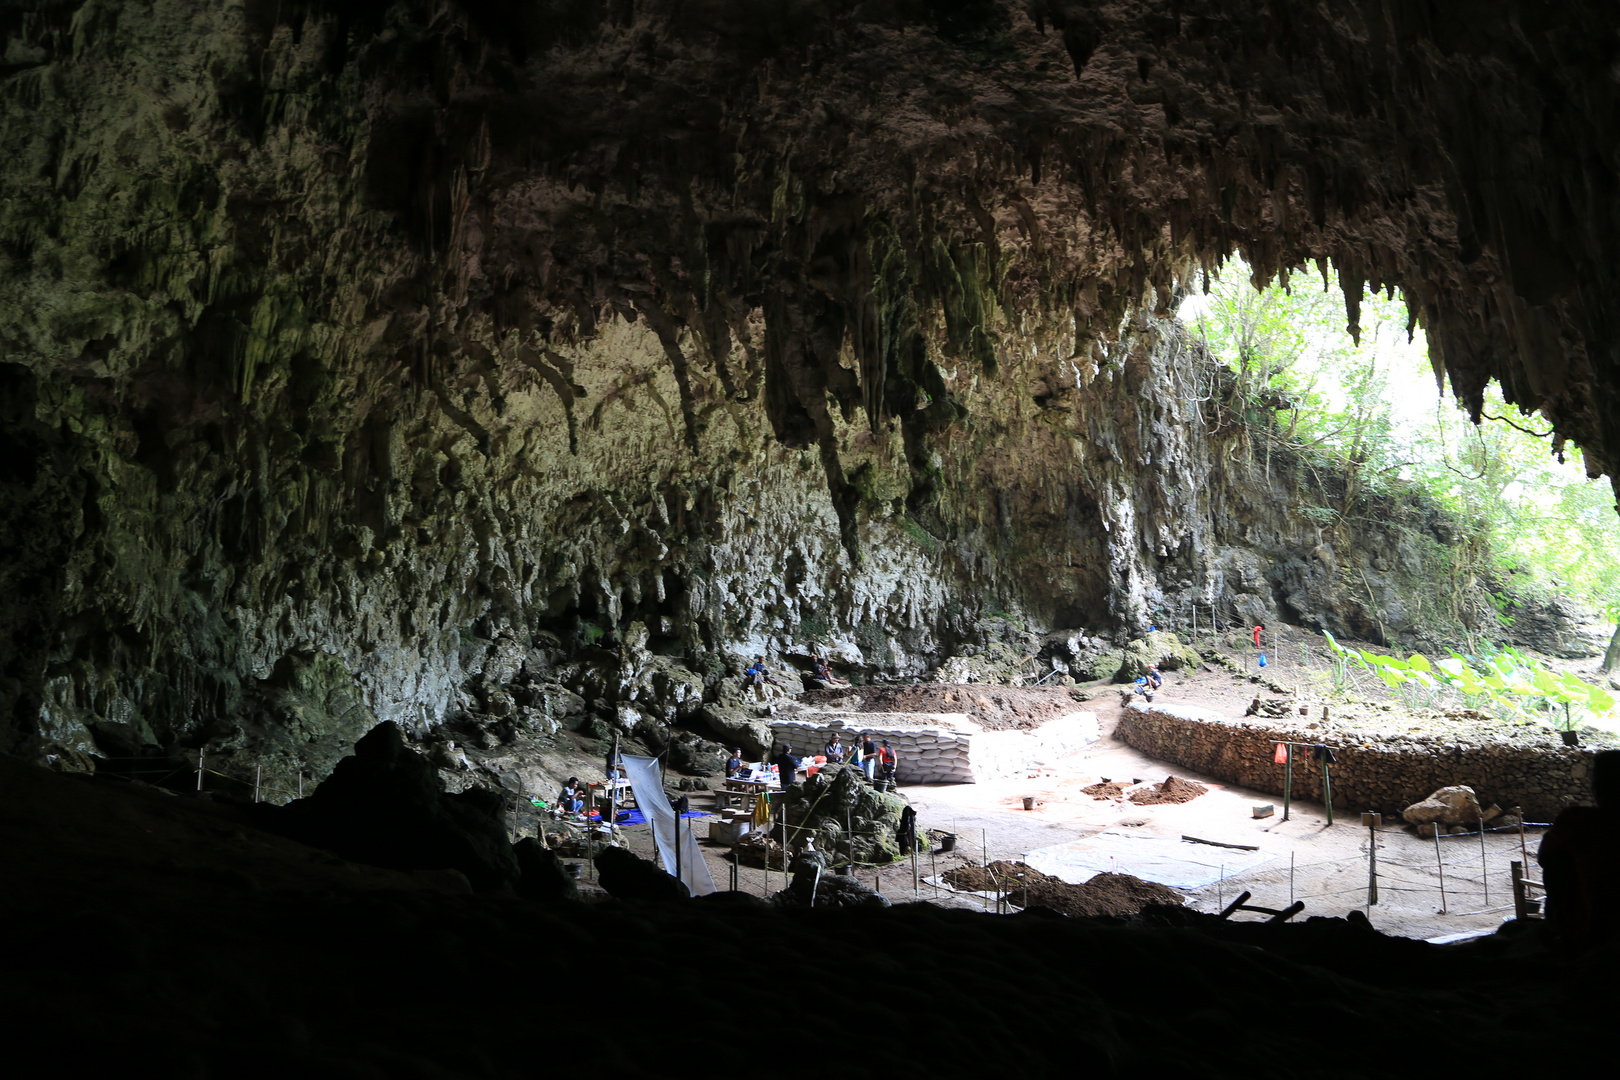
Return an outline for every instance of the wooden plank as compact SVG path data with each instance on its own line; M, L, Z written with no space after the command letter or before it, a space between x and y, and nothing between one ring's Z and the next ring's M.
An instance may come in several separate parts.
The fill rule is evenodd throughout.
M1254 851L1260 850L1257 846L1221 842L1205 839L1184 834L1180 837L1184 841L1237 850Z

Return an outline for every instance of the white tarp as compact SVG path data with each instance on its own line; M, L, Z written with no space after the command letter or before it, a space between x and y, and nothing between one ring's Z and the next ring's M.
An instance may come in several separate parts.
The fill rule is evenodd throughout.
M691 822L679 820L665 795L657 760L653 758L621 754L621 761L636 797L637 805L651 827L659 855L665 870L673 876L676 872L675 850L678 836L680 845L680 879L694 896L706 895L717 891L700 849Z
M1029 852L1025 860L1030 867L1073 884L1082 884L1098 873L1117 872L1180 889L1196 889L1249 869L1273 858L1270 854L1196 844L1167 837L1116 834L1103 832L1069 844Z

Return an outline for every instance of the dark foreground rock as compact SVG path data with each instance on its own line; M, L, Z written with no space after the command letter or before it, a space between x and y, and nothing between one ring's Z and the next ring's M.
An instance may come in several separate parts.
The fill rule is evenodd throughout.
M623 848L609 847L598 854L594 860L601 887L616 898L627 900L667 901L688 899L691 895L686 885L651 862L637 856Z
M855 877L823 872L818 876L812 867L808 872L803 870L796 873L789 887L773 895L772 902L779 907L848 908L887 908L892 906L889 900L863 884Z
M532 837L525 837L511 846L521 874L516 884L516 892L522 897L542 902L565 902L578 900L580 896L578 887L554 852Z
M1225 923L1168 908L1165 922L1005 917L907 903L888 909L768 909L755 900L541 906L506 893L461 895L409 874L355 864L252 827L244 810L154 792L118 781L62 776L0 758L0 849L8 853L0 921L10 932L0 988L8 1028L58 1052L73 1073L126 1072L134 1056L154 1075L461 1078L542 1074L646 1078L738 1060L737 1026L690 1017L658 1039L604 1034L596 1025L636 1025L628 1011L661 1002L700 973L721 1001L756 977L813 979L825 963L846 964L854 996L838 1000L895 1037L861 1045L857 1071L879 1076L1298 1077L1584 1075L1612 1026L1611 952L1561 960L1508 933L1469 946L1429 946L1330 918L1283 926ZM826 1070L826 1058L807 1054L768 1070L788 1077ZM617 1020L593 1011L612 1003L627 1012Z
M330 777L309 797L266 815L267 822L286 835L357 861L403 870L455 869L461 871L479 892L511 886L519 878L519 868L507 835L501 797L479 787L448 795L435 765L406 746L398 727L390 722L378 725L355 745L355 754L340 761Z

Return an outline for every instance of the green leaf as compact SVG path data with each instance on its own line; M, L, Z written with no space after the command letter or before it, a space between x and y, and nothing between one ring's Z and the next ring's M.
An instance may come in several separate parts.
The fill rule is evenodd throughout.
M1411 670L1416 671L1427 672L1433 670L1430 662L1424 655L1415 652L1407 661L1407 665Z

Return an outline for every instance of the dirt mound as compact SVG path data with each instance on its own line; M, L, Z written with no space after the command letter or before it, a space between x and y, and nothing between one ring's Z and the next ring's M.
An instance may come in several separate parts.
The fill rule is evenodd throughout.
M1132 802L1139 805L1174 804L1185 803L1206 793L1209 789L1200 783L1169 776L1165 781L1135 790L1129 797Z
M1117 799L1122 796L1126 785L1117 781L1104 781L1081 788L1081 791L1099 800Z
M1126 874L1098 874L1085 884L1073 885L1017 862L995 861L989 867L965 866L948 871L943 877L953 888L994 893L999 888L1016 908L1030 906L1043 906L1070 916L1123 916L1133 914L1150 904L1182 905L1183 897L1173 889Z
M1022 688L999 686L920 684L897 686L871 686L809 690L799 695L797 700L804 705L817 708L850 710L859 712L966 713L985 728L992 730L1030 730L1051 719L1078 711L1081 707L1065 688Z

